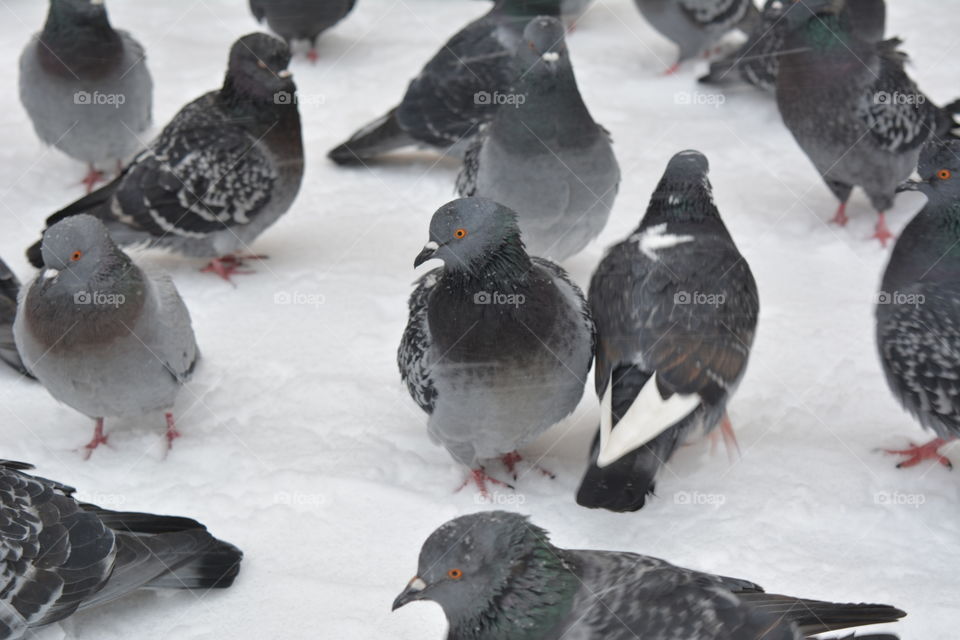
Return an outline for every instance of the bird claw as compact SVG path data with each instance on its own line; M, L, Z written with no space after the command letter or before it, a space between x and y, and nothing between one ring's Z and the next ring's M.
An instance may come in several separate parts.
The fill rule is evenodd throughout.
M882 247L886 248L889 241L895 238L895 237L886 225L884 213L880 213L878 221L875 230L875 234L871 237L880 241Z
M102 444L104 445L108 444L108 436L103 433L103 420L101 419L97 421L93 437L90 442L83 446L84 451L83 456L84 460L89 460L91 457L94 450Z
M517 463L521 462L525 459L519 452L515 451L506 454L501 457L501 460L507 470L512 476L515 481L518 477L516 470ZM543 475L552 479L556 479L556 475L553 473L537 464L533 464L532 467Z
M244 256L231 254L210 260L210 263L200 270L203 273L213 273L232 284L231 276L236 275L249 275L257 272L250 270L241 270L245 265L247 260L265 260L269 256L261 255L250 255Z
M315 48L311 48L306 55L308 59L312 64L316 64L319 58L318 53Z
M175 425L175 421L172 413L166 413L165 415L167 427L166 435L167 445L167 453L172 449L173 441L183 436L177 429Z
M471 480L476 484L481 496L485 500L489 500L490 494L487 488L487 483L513 490L513 486L488 475L482 467L475 469L471 469L469 474L455 492L459 492L469 484Z
M838 208L833 219L831 221L832 223L842 227L846 226L849 221L849 219L845 212L846 207L846 203L841 203Z
M105 173L95 168L94 166L90 165L88 172L81 182L81 184L85 186L87 194L92 192L97 183L106 181Z
M908 448L902 449L882 449L886 454L905 456L908 458L897 464L897 468L908 468L916 465L925 460L935 460L948 469L952 470L953 466L950 460L939 453L939 448L949 441L938 438L923 445L918 445L912 442Z

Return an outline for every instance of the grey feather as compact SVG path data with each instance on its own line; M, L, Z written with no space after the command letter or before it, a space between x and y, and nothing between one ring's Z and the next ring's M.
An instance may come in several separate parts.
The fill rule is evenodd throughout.
M326 0L319 2L312 0L249 0L251 11L259 22L266 21L271 30L283 38L289 44L292 40L303 39L314 45L319 35L345 18L354 8L357 0Z
M751 0L635 0L637 6L642 14L656 30L676 44L679 48L678 64L695 57L709 49L730 31L739 29L748 33L759 20L759 13Z

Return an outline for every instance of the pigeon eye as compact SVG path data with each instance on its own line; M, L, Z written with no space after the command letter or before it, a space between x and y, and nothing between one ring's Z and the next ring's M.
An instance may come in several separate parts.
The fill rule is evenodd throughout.
M75 262L80 260L83 256L83 252L78 250L72 253L71 257L71 261Z
M454 231L454 237L458 239L462 239L466 237L468 233L466 229L462 228L460 228Z
M463 577L463 572L459 569L450 569L447 574L451 579L458 580Z
M938 179L939 178L942 180L946 180L951 178L952 174L950 170L946 169L942 169L937 172Z

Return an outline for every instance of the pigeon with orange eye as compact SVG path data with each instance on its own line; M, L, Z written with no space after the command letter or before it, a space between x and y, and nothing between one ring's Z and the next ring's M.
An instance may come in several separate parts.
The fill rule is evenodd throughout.
M886 449L887 453L904 457L898 467L910 467L930 459L950 469L953 463L939 451L948 442L960 436L960 384L955 373L960 369L960 251L960 180L953 179L960 171L960 140L929 141L922 149L918 170L921 180L906 182L899 190L916 190L927 196L927 203L904 229L894 248L883 278L876 307L876 336L881 362L891 391L904 408L936 436L925 444Z

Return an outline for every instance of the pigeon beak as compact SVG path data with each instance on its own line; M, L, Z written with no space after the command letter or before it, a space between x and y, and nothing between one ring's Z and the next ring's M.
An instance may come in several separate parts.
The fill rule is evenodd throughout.
M391 611L395 611L401 607L413 601L422 599L422 592L426 589L427 585L423 579L418 576L414 576L409 582L404 591L394 600Z
M293 74L290 70L286 69L277 72L277 76L282 79L285 79L290 78Z
M896 188L896 192L899 193L906 191L915 191L919 190L920 185L925 183L922 181L914 180L910 179L912 180L908 180Z
M425 262L433 257L439 249L439 244L434 241L429 241L415 259L414 264L414 268L418 267Z

